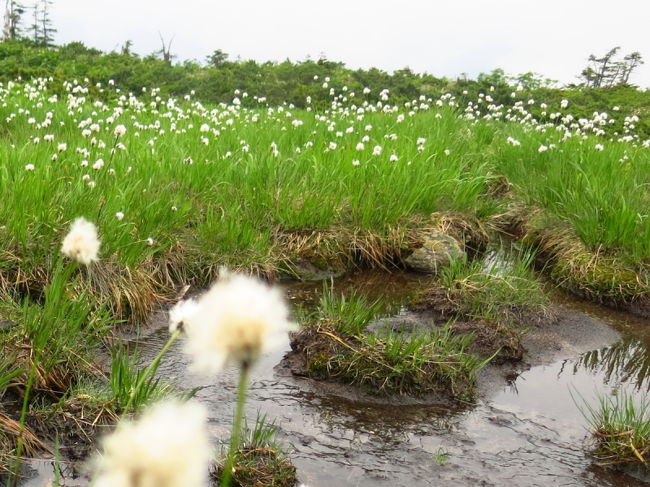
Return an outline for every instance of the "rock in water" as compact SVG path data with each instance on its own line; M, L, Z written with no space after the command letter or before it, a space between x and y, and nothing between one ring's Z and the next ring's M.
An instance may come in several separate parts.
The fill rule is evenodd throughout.
M322 281L337 278L344 274L344 270L333 268L323 267L318 267L311 262L306 260L296 259L288 265L288 276L303 281Z
M12 328L16 327L18 325L14 322L9 320L0 319L0 333L5 333L10 332Z
M457 240L450 236L434 231L424 235L424 244L404 260L405 264L411 269L420 272L431 274L437 274L444 267L450 264L452 260L463 258L466 255Z

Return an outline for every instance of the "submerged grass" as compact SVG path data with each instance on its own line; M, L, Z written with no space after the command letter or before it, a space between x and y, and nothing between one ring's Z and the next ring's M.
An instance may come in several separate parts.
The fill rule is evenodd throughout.
M594 406L587 403L583 400L583 405L579 406L583 414L589 423L595 437L596 445L592 453L602 465L609 465L633 462L639 462L647 467L650 459L650 403L647 396L641 397L623 392L610 396L600 396L598 404Z

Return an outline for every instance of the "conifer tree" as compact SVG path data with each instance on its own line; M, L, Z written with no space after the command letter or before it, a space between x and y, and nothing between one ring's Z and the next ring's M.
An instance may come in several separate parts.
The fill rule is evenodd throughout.
M18 39L21 35L21 27L20 29L21 17L25 11L25 6L19 3L15 0L6 0L5 11L5 16L3 30L3 39Z

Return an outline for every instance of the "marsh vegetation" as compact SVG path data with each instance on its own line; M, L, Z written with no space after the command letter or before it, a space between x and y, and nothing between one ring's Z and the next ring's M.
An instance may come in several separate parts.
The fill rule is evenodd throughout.
M373 298L324 286L316 307L294 313L302 327L293 337L294 353L304 358L304 372L308 377L343 382L383 396L438 394L471 405L476 401L477 374L491 362L515 362L523 358L522 336L535 326L556 320L545 289L558 286L594 301L644 314L650 312L650 229L648 187L650 183L650 140L635 130L637 115L622 116L620 133L603 130L617 115L597 111L590 119L573 117L569 103L517 99L511 106L496 103L489 90L463 105L453 93L394 101L389 90L373 88L361 96L346 85L322 80L326 106L267 103L263 98L238 90L228 103L210 105L193 97L172 98L151 87L135 94L108 83L71 80L60 85L46 78L2 83L0 90L1 139L0 274L0 467L15 473L20 458L55 448L56 438L64 433L84 439L78 456L90 456L98 437L121 419L144 417L163 396L186 398L197 393L156 374L161 360L180 335L199 358L197 368L217 372L231 362L243 371L236 417L242 418L250 365L256 361L274 334L227 333L200 326L227 309L223 323L238 323L239 313L259 310L286 334L289 311L273 307L254 282L218 305L209 304L213 291L192 295L216 281L212 289L221 289L229 279L217 279L223 266L233 270L237 278L273 280L285 276L332 276L360 269L381 269L387 273L415 267L413 255L436 256L425 284L402 308L430 315L426 327L400 323L400 312ZM168 308L183 298L173 309L171 336L154 358L143 363L122 343L129 329L145 328L155 310ZM223 470L235 482L242 471L232 466L280 449L255 443L272 430L255 428L252 439L232 440ZM618 422L620 406L604 399L593 425L611 409L608 425ZM648 446L634 435L633 456L642 459ZM622 434L616 429L593 427L601 436ZM547 118L532 117L530 110L543 107ZM130 422L115 431L140 431ZM384 318L396 317L388 326L378 326ZM247 431L236 420L232 431ZM204 344L226 344L216 351Z

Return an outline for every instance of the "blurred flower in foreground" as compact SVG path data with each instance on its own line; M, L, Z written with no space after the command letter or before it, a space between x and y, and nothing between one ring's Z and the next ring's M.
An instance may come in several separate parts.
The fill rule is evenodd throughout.
M192 402L165 401L154 405L137 421L120 421L115 431L102 441L103 455L96 460L97 475L93 487L205 487L211 458L211 450L206 431L206 411L202 405Z
M269 286L258 279L242 275L222 273L221 277L206 294L199 299L196 307L184 320L184 330L187 335L185 350L193 359L192 369L207 375L217 373L228 363L234 363L246 369L252 365L263 352L276 348L284 342L288 331L294 327L289 321L289 311L279 290Z
M78 217L72 224L69 232L66 236L63 241L61 250L64 255L82 264L87 265L94 261L98 261L98 255L100 243L95 225L82 217Z
M169 311L169 332L173 334L175 332L179 329L183 330L185 324L196 311L198 308L198 302L194 299L189 299L177 302L175 306Z

